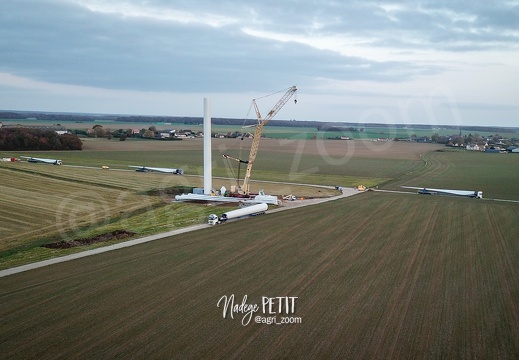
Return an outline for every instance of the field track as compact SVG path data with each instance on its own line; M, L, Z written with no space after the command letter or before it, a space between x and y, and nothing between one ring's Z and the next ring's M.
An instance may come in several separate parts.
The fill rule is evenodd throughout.
M351 198L232 223L125 249L0 278L0 313L3 323L0 333L0 350L5 358L112 358L116 357L165 358L378 358L391 359L414 358L516 358L519 354L519 263L519 246L516 240L519 205L460 199L370 192ZM247 294L249 303L259 303L262 296L299 296L295 315L302 318L302 324L280 325L252 324L242 326L240 317L225 320L216 304L222 295L235 294L239 302Z

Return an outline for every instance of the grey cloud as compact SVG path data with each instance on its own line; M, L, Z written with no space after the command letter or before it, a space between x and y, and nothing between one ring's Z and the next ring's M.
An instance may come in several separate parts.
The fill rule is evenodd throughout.
M376 106L385 106L381 100L388 99L393 103L403 96L409 98L407 89L398 87L403 81L414 80L427 89L429 76L446 72L453 74L466 67L467 57L422 58L412 62L344 56L335 51L318 49L293 41L284 42L246 35L244 28L287 35L365 39L370 43L362 46L362 51L375 49L377 54L391 53L393 59L411 59L417 50L439 50L451 53L509 49L514 57L519 43L517 34L519 9L504 2L460 1L390 1L402 8L388 14L382 7L387 1L280 1L269 0L258 2L197 0L191 1L147 0L146 7L190 12L200 17L200 22L179 22L91 11L80 5L72 5L65 0L0 0L0 72L47 82L80 85L111 89L192 93L221 93L236 94L245 92L266 93L294 84L301 86L308 95L321 94L369 99ZM516 114L517 107L506 105L480 105L481 118L490 111L503 110ZM204 24L203 20L207 14L236 20L217 27ZM374 91L359 92L352 81L368 81ZM497 80L490 85L499 90L508 87L514 82ZM458 104L461 110L477 109L477 101ZM379 87L379 83L393 83L395 90L388 95L387 87ZM478 66L491 62L495 65L503 60L483 58ZM471 88L459 98L470 99ZM322 90L327 82L340 85ZM324 108L319 107L314 113L321 114ZM350 91L342 90L343 86L351 86ZM117 3L113 0L104 4Z
M190 92L199 91L241 91L253 88L260 90L276 88L281 84L309 81L313 78L324 78L344 80L402 81L414 76L437 72L438 68L400 62L375 62L352 57L345 57L329 51L320 51L294 43L276 43L247 36L234 27L211 29L202 25L187 25L136 18L124 18L91 12L81 7L67 6L58 6L54 3L38 3L31 6L17 6L18 2L11 2L10 16L0 15L3 28L11 32L0 43L4 56L0 69L7 71L16 69L15 73L44 81L83 85L103 88Z

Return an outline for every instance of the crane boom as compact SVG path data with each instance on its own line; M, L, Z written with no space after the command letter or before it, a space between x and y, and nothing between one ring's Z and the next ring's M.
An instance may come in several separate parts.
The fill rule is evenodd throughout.
M257 154L262 130L265 125L275 116L294 94L297 90L296 86L291 86L273 108L268 112L267 116L263 119L260 112L255 99L253 99L253 103L256 113L258 119L250 152L249 157L246 173L241 191L243 193L248 195L250 192L250 179L252 167L254 163Z

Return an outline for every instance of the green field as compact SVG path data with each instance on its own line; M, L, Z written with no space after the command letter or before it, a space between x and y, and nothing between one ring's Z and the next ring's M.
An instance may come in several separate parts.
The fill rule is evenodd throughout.
M288 181L311 184L352 186L361 183L372 186L407 172L417 164L420 154L435 149L443 148L439 145L400 143L374 143L367 141L326 141L304 140L278 140L264 139L260 144L260 149L253 170L253 180ZM167 142L139 140L128 140L124 142L95 139L84 139L84 150L64 152L40 152L37 157L61 158L64 164L83 166L100 167L104 165L114 169L129 169L127 165L142 165L162 167L181 167L188 175L203 175L203 162L202 139L191 139L183 141ZM235 157L244 159L248 157L251 140L242 141L235 139L214 139L213 144L213 176L232 177L237 175L237 166L235 162L226 162L221 155L227 153ZM0 155L7 157L27 156L27 152L5 152ZM242 169L242 177L246 169Z
M368 127L363 124L358 124L354 127L364 130L350 131L348 126L341 131L326 130L326 126L320 130L315 127L296 127L266 126L262 133L266 138L281 139L324 139L346 137L353 139L361 140L383 138L400 138L404 139L411 138L414 134L418 137L430 137L436 133L442 136L455 135L459 134L459 130L440 128L429 129L413 128L411 124L408 128ZM238 126L222 125L212 125L213 132L225 134L235 132L254 132L249 129ZM183 129L188 128L194 131L203 131L202 125L197 126L178 124L171 124L169 128ZM489 136L495 134L487 133L482 133L477 130L463 130L461 135L478 134L481 136ZM517 137L518 133L508 132L504 130L498 134L507 137ZM329 123L330 127L337 126L333 123Z
M438 128L436 129L423 129L410 127L406 129L402 128L370 127L364 128L363 124L357 124L356 127L364 130L350 131L348 127L341 131L326 130L326 128L319 130L317 128L305 127L299 128L266 126L263 132L264 136L272 138L307 139L324 139L346 137L359 140L383 138L396 138L407 139L415 135L419 138L422 137L430 137L436 133L442 136L455 135L459 133L459 130ZM236 129L232 130L229 127L225 127L220 130L223 134L227 131L241 131ZM517 137L517 133L508 133L504 132L499 135L506 136ZM479 131L468 131L464 130L461 134L465 135L479 133ZM492 134L480 133L483 136L494 135ZM332 122L330 126L335 126Z
M459 150L446 150L440 152L436 151L428 153L424 157L423 166L407 174L403 177L389 183L386 187L392 189L398 189L400 185L409 186L455 189L482 190L484 197L498 199L519 200L519 157L514 154L492 154Z
M303 208L241 221L10 276L0 279L0 350L4 358L223 358L351 358L355 359L474 358L510 359L519 355L519 265L519 247L516 240L519 205L465 199L368 192L351 198L326 203L311 210ZM298 296L295 316L301 318L302 323L289 325L241 324L241 316L224 319L217 303L221 296L235 294L238 304L246 294L250 303L260 303L262 296Z

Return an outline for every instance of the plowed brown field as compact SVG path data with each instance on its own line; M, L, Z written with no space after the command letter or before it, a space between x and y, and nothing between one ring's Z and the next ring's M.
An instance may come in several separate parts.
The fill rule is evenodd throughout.
M519 205L469 199L376 193L371 192L346 199L227 224L126 249L0 278L0 352L4 358L178 358L191 359L214 358L297 358L404 359L472 358L511 359L519 356L519 245L517 241ZM261 303L261 296L298 296L295 316L302 318L302 323L289 325L241 324L241 316L224 319L217 303L221 296L235 294L238 303L248 294L248 304Z
M341 157L347 154L357 157L372 158L388 158L400 160L417 160L421 154L427 151L445 148L441 145L405 142L389 142L337 140L301 140L279 139L261 139L259 154L272 152L311 155L317 155ZM177 141L156 141L146 140L108 141L104 139L84 139L83 151L90 151L169 151L203 150L203 139L196 138ZM242 140L238 139L212 139L212 150L217 151L224 149L237 149L241 148L247 156L252 143L252 139Z

